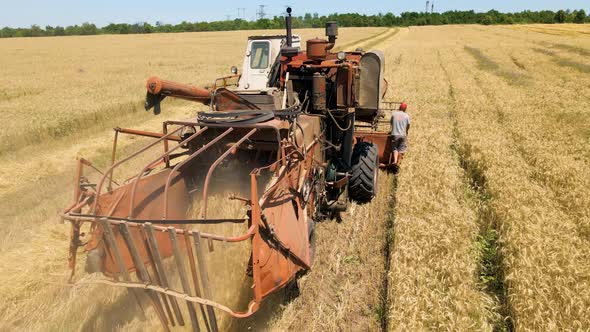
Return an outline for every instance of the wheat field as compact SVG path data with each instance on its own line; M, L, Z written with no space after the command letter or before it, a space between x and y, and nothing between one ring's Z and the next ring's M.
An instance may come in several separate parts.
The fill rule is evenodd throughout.
M340 222L328 221L318 224L315 267L299 280L299 296L281 293L269 299L252 319L224 323L227 330L380 331L460 330L465 331L590 330L590 131L590 29L588 25L534 25L486 27L470 26L387 28L341 28L337 48L383 49L387 62L385 74L390 84L387 99L407 101L411 117L410 148L398 175L380 173L380 195L369 205L353 205ZM71 200L75 156L85 156L103 166L109 159L113 125L158 130L162 120L192 117L200 107L184 102L166 102L160 118L142 111L143 81L152 74L201 86L229 72L230 65L240 65L247 35L270 32L228 32L130 36L102 36L0 40L0 119L5 126L0 135L0 292L0 330L46 331L68 330L157 330L160 326L153 315L142 321L133 300L123 291L102 286L67 286L67 225L60 223L57 212ZM304 39L323 35L322 29L297 31ZM121 141L123 151L139 146L143 139ZM239 292L228 285L222 287L226 293ZM123 172L131 172L138 166L132 164Z

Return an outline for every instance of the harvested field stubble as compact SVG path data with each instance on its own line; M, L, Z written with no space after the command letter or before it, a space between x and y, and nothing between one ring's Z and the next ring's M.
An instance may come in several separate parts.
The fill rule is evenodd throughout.
M317 229L316 255L313 269L299 281L300 296L285 306L284 311L279 313L272 324L272 331L300 330L321 331L373 331L379 329L387 309L382 306L383 277L385 272L384 252L387 248L388 232L388 222L392 217L391 213L394 191L393 176L383 172L379 175L380 195L368 205L352 205L349 213L345 214L341 222L327 221L318 224Z

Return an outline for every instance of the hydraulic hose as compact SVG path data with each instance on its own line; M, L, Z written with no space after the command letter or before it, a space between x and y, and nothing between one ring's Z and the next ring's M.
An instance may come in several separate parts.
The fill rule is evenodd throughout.
M254 124L268 121L273 119L276 117L281 118L292 119L302 113L299 107L300 103L298 102L294 105L285 109L275 110L244 110L216 112L199 112L197 118L200 122L208 124L229 124L227 123L236 124Z

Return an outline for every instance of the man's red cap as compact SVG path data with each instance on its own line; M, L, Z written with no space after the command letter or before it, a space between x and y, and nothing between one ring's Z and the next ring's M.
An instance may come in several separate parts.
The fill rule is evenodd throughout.
M403 111L406 111L407 107L407 104L405 103L401 103L399 109Z

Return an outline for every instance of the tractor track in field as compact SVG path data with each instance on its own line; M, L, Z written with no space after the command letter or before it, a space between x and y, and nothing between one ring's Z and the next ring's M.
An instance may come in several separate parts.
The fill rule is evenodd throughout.
M383 247L384 269L380 299L381 300L380 309L383 311L378 313L382 332L387 332L389 327L389 319L388 321L390 304L389 293L389 283L390 279L389 274L391 270L391 258L393 249L395 244L394 239L395 241L395 211L396 199L398 184L398 180L397 176L393 176L392 192L388 202L389 203L387 215L385 222L386 226L385 231L385 238Z
M389 295L389 289L392 253L395 246L395 213L398 184L398 179L397 174L395 174L391 184L392 188L388 202L385 224L385 230L382 253L384 261L384 270L382 278L382 284L380 292L380 312L378 312L378 316L382 332L387 332L389 329L389 309L391 305ZM386 41L398 34L401 29L395 29L384 36L373 41L374 42L369 41L369 48ZM396 65L400 65L402 60L401 55L396 59Z
M563 214L579 221L585 215L576 214L571 211L584 211L583 206L560 194L559 189L559 185L563 185L559 180L550 174L555 172L539 172L539 166L540 166L535 154L527 150L524 145L525 138L518 132L513 130L506 122L506 115L501 106L491 91L487 89L481 79L456 56L457 60L463 67L465 72L470 74L476 83L477 87L489 102L489 105L492 105L497 117L496 121L500 124L514 143L515 149L527 166L534 170L532 175L528 177L532 182L548 190L553 196L558 208ZM590 229L587 224L577 223L577 235L585 241L590 242ZM560 183L556 187L555 183Z
M519 41L524 44L530 45L530 50L537 53L549 56L551 61L557 65L550 77L559 77L562 82L557 83L552 78L553 85L559 89L564 89L563 84L572 81L572 77L567 77L568 74L558 70L561 67L569 68L584 74L590 73L590 65L576 61L571 60L561 56L551 49L556 49L582 56L588 56L590 49L558 43L552 43L544 41L533 40L518 36L496 31L492 31L481 28L478 31L501 37ZM537 80L533 78L531 73L521 77L526 79L517 81L520 85L525 85L529 84L538 86ZM526 66L521 62L512 53L511 60L516 66L524 71L528 72ZM500 77L504 76L505 80L515 76L508 71L502 73L495 72ZM579 96L581 100L588 99L588 94L582 89ZM534 68L534 65L529 63L527 67ZM542 80L544 83L548 80ZM542 89L542 86L537 87ZM519 31L514 29L512 31Z
M139 100L120 102L117 106L101 109L95 112L90 112L76 116L52 126L40 127L35 130L11 137L0 145L0 156L5 156L11 153L18 152L28 146L42 143L46 140L52 140L61 142L65 142L73 136L78 135L82 135L95 134L101 131L106 127L115 126L123 121L129 122L132 117L140 113L143 107L143 101Z
M478 283L483 291L489 295L496 301L495 305L489 308L492 313L492 325L495 331L514 331L513 320L508 299L503 259L501 252L499 238L500 233L498 216L491 203L493 198L487 187L487 181L484 168L475 160L471 156L472 147L461 138L456 108L458 103L451 77L438 52L438 59L449 85L448 96L450 102L449 117L452 123L452 149L465 176L463 182L468 195L467 199L476 211L479 233L475 243L479 258L478 264L479 270L479 278Z
M397 28L388 28L381 32L377 33L373 35L368 38L364 38L353 41L336 47L337 50L347 50L348 48L364 46L369 48L381 43L386 40L395 35L400 30Z

